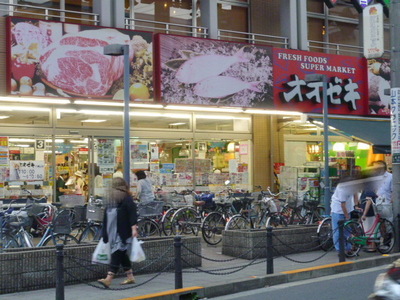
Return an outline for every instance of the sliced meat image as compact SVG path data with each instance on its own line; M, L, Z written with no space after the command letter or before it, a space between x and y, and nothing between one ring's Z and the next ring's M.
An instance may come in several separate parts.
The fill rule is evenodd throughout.
M234 64L241 62L249 62L244 56L243 47L237 53L231 56L212 54L208 54L196 56L188 60L181 65L176 74L176 78L179 82L187 84L197 83L204 79L208 77L215 76L219 75L225 71Z
M194 88L194 93L200 97L215 98L222 98L227 96L233 94L237 93L245 89L250 89L256 92L262 92L257 86L261 82L245 82L239 79L233 77L225 76L213 76L205 79L196 84Z
M113 83L123 75L124 66L123 61L123 56L111 56L103 55L104 47L109 44L131 44L130 37L114 29L100 29L98 30L87 30L74 34L66 34L59 40L51 44L44 50L40 60L40 67L45 77L48 82L66 92L82 95L103 96L108 92ZM134 53L133 47L130 47L130 61L133 59Z

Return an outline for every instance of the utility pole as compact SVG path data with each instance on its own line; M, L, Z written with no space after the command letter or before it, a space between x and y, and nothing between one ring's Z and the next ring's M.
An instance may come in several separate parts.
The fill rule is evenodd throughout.
M400 0L392 0L389 10L390 21L391 55L391 85L392 105L394 104L399 108L399 98L394 96L393 89L400 88L400 15ZM392 156L393 161L392 168L392 173L393 175L392 180L393 184L392 189L393 210L394 220L394 224L396 235L395 251L400 253L399 240L399 218L398 218L400 211L400 162ZM398 124L398 119L396 123Z

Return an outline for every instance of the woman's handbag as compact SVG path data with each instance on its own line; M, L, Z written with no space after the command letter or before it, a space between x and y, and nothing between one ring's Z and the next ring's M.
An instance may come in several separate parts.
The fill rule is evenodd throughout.
M104 243L102 237L96 247L94 252L92 256L92 263L95 264L110 264L111 260L111 250L110 243Z
M141 245L143 242L144 241L139 241L135 236L133 239L131 252L130 255L130 261L135 262L140 262L145 260L146 258L146 257Z

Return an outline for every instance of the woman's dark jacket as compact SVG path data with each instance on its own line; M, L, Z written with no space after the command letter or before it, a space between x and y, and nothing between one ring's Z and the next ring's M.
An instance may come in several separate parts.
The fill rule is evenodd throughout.
M132 198L128 193L124 198L117 206L117 232L121 238L121 239L124 244L128 238L132 236L132 226L137 224L137 207ZM104 243L108 243L107 222L107 208L104 214L102 232L102 236Z

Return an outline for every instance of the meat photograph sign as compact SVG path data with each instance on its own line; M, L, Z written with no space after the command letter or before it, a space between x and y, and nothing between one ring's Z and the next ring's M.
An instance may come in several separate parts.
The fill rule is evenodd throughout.
M155 73L155 87L159 94L155 97L165 103L196 105L214 105L239 107L272 108L272 100L273 81L272 74L272 47L266 47L213 40L170 35L159 34L155 36L156 54L156 64L159 69Z
M7 46L8 70L8 94L24 96L54 97L106 99L123 100L123 86L124 60L123 56L109 56L103 54L104 46L111 44L128 44L130 51L129 55L130 63L130 101L148 100L153 98L153 90L152 33L75 24L21 18L9 17L7 21L8 42Z
M385 92L386 89L390 89L391 85L390 81L391 73L391 69L390 60L379 58L373 59L368 59L368 76L369 98L369 114L372 115L386 116L389 117L391 113L390 108L391 98L390 94L386 95Z
M306 74L317 74L326 75L327 81L327 98L329 110L329 114L339 114L366 115L368 112L368 105L367 66L365 58L310 52L278 48L274 48L274 101L275 109L314 113L322 113L322 82L306 82Z

